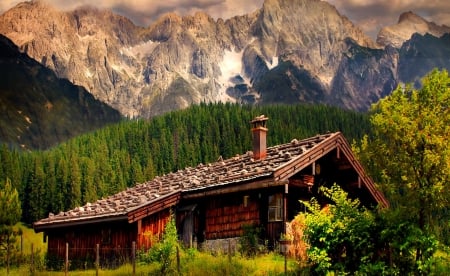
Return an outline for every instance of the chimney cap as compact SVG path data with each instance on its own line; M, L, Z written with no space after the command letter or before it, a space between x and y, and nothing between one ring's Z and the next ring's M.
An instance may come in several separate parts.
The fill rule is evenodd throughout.
M250 122L253 123L267 121L269 118L262 114L262 115L256 117Z

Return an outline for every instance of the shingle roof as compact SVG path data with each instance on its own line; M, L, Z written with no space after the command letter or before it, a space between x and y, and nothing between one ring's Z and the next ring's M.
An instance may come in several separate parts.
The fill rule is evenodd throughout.
M304 155L325 141L337 136L343 136L338 132L315 136L301 141L295 139L288 143L267 148L267 157L261 160L254 160L252 151L227 159L220 158L216 162L208 164L200 164L195 167L189 167L179 171L156 177L152 180L135 186L103 199L98 200L93 203L88 203L81 207L54 215L50 214L48 218L35 222L34 229L51 224L54 225L65 224L77 221L104 220L104 219L123 218L130 212L178 193L190 192L203 189L212 189L259 178L270 177L276 171L291 161Z

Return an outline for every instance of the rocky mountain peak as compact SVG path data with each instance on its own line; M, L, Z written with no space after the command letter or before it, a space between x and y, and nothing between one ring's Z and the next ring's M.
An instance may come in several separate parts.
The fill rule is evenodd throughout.
M410 11L402 13L399 17L398 22L399 23L401 23L406 21L410 23L411 24L427 24L427 21L418 15L411 11Z
M375 47L375 43L357 27L345 17L341 16L335 7L324 1L310 0L266 0L255 26L255 36L259 38L258 45L261 45L261 55L270 62L275 57L282 57L291 61L298 66L302 66L313 74L318 76L325 85L329 85L336 71L342 51L346 49L345 39L350 38L360 45L370 47Z
M215 20L204 12L183 16L173 13L167 13L145 28L136 26L128 19L108 11L84 7L71 11L59 11L52 8L39 8L42 2L32 2L19 5L0 16L0 33L12 39L21 50L54 71L57 75L86 88L98 99L117 109L125 116L146 118L172 110L203 102L217 102L262 103L287 102L332 103L332 101L345 108L365 110L395 85L398 55L393 49L379 49L375 43L347 18L339 13L336 8L325 1L315 0L266 0L260 9L250 14ZM413 13L402 16L398 26L423 26ZM427 29L433 29L433 23L426 23ZM383 76L375 78L380 71Z
M423 35L428 33L436 37L440 37L446 33L450 33L450 27L444 25L440 26L432 22L426 20L420 16L410 11L401 14L397 24L385 27L381 29L377 37L377 43L383 46L391 45L399 49L405 41L409 40L414 33L417 33Z

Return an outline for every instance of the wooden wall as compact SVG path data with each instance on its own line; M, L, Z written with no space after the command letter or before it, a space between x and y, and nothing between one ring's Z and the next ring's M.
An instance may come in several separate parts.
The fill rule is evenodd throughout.
M257 195L235 194L230 195L210 198L206 203L205 226L205 239L220 239L241 236L242 234L242 225L260 225L260 219L259 202ZM246 200L246 207L244 204L244 196L248 196Z
M165 227L170 218L170 209L166 209L157 213L145 218L140 222L135 222L142 225L138 226L138 232L137 249L147 249L149 248L162 237Z
M50 230L46 233L48 242L48 254L59 259L65 259L66 242L69 244L69 259L95 259L96 245L99 244L101 252L105 254L121 254L129 256L131 252L132 242L136 240L136 230L135 225L131 225L125 220L122 222L115 222L90 224L61 228L54 230Z

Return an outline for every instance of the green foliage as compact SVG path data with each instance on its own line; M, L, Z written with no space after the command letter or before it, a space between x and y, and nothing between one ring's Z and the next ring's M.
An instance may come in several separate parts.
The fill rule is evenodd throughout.
M177 230L176 228L175 219L173 215L171 215L170 218L165 227L162 239L150 248L148 252L141 252L138 257L139 257L140 261L145 263L158 262L160 265L160 275L168 275L177 270L174 267L174 263L176 256L177 252L180 247L178 240Z
M388 198L391 204L390 209L386 211L381 221L384 229L380 236L389 244L391 261L401 273L425 274L431 272L431 264L435 262L434 253L439 246L437 240L448 244L450 213L449 207L450 189L450 144L448 140L450 136L450 79L447 71L434 70L422 80L422 87L417 90L408 85L399 87L390 95L373 107L371 119L373 135L371 138L365 137L357 151L360 158Z
M16 241L16 237L22 234L22 230L19 228L15 230L14 226L20 219L22 211L20 205L17 189L13 188L10 180L6 178L6 182L2 186L0 190L0 255L4 261L0 264L6 264L7 270L9 270L10 261L15 252L17 248L15 246Z
M329 205L323 208L314 197L310 202L303 202L309 211L305 215L306 228L304 234L309 245L307 252L310 261L313 265L313 269L318 273L324 275L329 272L347 273L354 274L360 273L365 274L382 274L385 268L384 264L376 253L377 243L377 229L375 216L373 213L361 206L359 200L353 200L348 198L346 192L341 189L338 185L333 185L331 188L321 187L320 191L333 202L333 205Z
M18 194L17 190L12 186L10 179L6 179L5 185L0 185L1 189L0 190L0 226L12 226L19 222L21 217L22 211Z
M241 237L239 238L240 252L243 256L249 257L253 257L257 255L261 250L260 249L261 245L259 241L259 240L261 233L261 228L257 226L253 225L243 225L242 227L243 233Z

